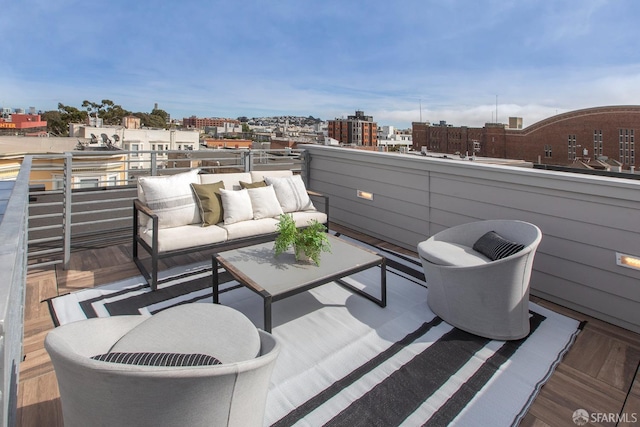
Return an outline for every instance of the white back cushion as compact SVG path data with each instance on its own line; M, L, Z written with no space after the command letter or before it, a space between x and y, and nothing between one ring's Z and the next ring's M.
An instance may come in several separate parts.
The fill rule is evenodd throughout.
M226 225L253 219L253 211L250 198L247 189L234 191L232 190L220 189L224 215L224 224Z
M173 175L138 177L139 191L143 193L142 200L158 215L159 223L159 228L168 228L201 222L199 210L193 193L190 184L199 182L198 175L199 170L195 169L190 171ZM149 221L148 228L151 228L151 221Z
M316 209L315 208L308 195L303 181L300 175L295 175L288 177L265 177L265 180L268 185L273 185L276 195L284 213Z
M251 188L247 190L250 198L253 211L253 219L258 219L274 217L281 215L283 212L274 190L273 186L270 185L265 187Z

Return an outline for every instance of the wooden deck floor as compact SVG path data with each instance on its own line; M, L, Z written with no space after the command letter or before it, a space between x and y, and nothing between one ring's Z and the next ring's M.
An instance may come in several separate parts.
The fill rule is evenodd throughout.
M630 420L635 415L640 425L640 380L638 373L640 358L640 335L533 297L534 301L550 309L587 322L572 348L542 390L521 425L526 426L575 426L571 416L576 409L583 408L594 413L602 413L608 421L622 414ZM25 358L21 365L18 404L18 425L23 427L62 426L61 408L54 371L43 345L44 338L53 325L45 299L50 297L84 288L97 286L139 274L131 259L130 245L121 245L75 252L70 267L67 271L53 268L39 271L30 271L28 275L25 310L24 350ZM208 254L196 254L173 259L166 267L185 264L208 258ZM382 246L393 247L387 244L339 227L333 227L346 234ZM592 425L616 425L616 422L600 422ZM632 425L635 423L621 423L617 425ZM412 253L401 249L393 248L403 252Z

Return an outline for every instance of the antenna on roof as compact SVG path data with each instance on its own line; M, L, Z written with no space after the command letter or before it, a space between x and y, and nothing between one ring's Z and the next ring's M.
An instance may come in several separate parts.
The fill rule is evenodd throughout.
M422 123L422 114L421 103L421 99L419 99L420 111L420 123Z

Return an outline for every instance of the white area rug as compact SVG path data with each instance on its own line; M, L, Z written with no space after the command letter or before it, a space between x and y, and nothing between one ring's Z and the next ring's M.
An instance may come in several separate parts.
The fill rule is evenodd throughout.
M507 342L484 339L453 328L436 317L427 306L428 292L423 279L421 266L416 260L393 253L383 252L387 259L387 308L382 308L334 283L328 284L273 304L273 334L282 342L282 350L274 371L266 408L265 425L335 426L450 425L475 426L502 426L518 424L540 389L574 341L581 325L576 321L531 303L532 332L526 339ZM212 303L210 264L200 264L164 272L158 292L152 292L140 277L89 290L81 291L50 299L50 308L55 321L61 324L89 317L139 313L153 313L173 305L188 302ZM220 301L239 310L262 328L262 299L230 279L221 271L221 282L226 282ZM379 297L379 270L375 268L347 278L349 282Z

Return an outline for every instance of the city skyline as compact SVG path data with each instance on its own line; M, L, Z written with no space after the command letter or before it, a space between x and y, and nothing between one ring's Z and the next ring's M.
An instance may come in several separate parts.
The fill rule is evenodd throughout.
M380 124L408 128L413 121L447 122L454 125L481 126L486 122L507 122L509 116L523 117L525 127L555 114L594 106L640 104L640 54L635 47L639 31L635 22L640 6L632 0L614 1L601 0L544 2L530 1L405 1L391 4L377 0L364 3L328 1L313 7L304 2L213 2L186 0L177 7L145 0L133 3L118 0L106 3L38 0L28 4L13 2L3 5L0 26L10 38L4 45L5 60L0 65L0 106L18 108L57 109L57 103L79 107L84 99L97 102L107 98L131 111L151 111L155 103L174 117L251 117L291 115L320 117L325 120L344 117L360 109Z

